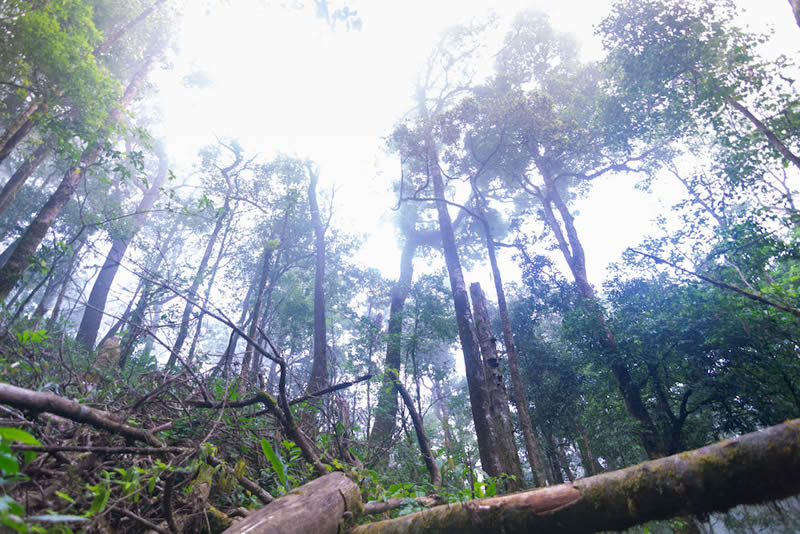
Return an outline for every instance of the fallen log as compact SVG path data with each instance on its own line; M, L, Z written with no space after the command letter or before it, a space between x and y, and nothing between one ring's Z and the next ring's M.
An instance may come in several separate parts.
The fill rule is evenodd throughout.
M476 533L488 532L586 533L609 530L620 530L652 520L666 519L677 516L726 510L740 504L749 504L783 498L800 492L800 418L792 421L695 450L644 463L624 469L579 480L573 483L497 497L439 506L394 519L375 522L355 527L349 534Z
M22 410L30 411L36 414L46 412L67 418L73 421L87 424L125 437L144 442L152 446L162 448L165 444L148 431L130 426L120 422L111 414L59 396L51 392L39 392L0 382L0 404L6 404Z
M347 520L359 516L363 510L358 485L341 472L334 472L323 476L295 489L264 507L233 523L223 534L337 534L344 531L344 524Z

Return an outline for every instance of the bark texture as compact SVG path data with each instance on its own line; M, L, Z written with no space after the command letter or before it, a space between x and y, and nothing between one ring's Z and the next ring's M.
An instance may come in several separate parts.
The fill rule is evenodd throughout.
M482 468L489 476L500 476L504 471L505 467L495 445L499 440L491 415L489 393L487 389L483 364L468 297L457 249L451 220L445 198L444 186L435 146L432 136L428 135L425 144L429 172L434 188L436 204L444 256L448 272L453 298L459 336L465 363L465 371Z
M341 472L335 472L323 476L297 488L243 519L235 522L231 527L225 530L223 534L338 534L345 531L345 517L351 518L360 515L363 509L358 485Z
M310 210L315 237L315 253L314 314L313 360L311 374L306 389L306 393L313 393L326 387L329 379L327 357L327 345L324 284L325 276L325 228L322 222L318 205L316 192L318 180L318 172L309 166L310 179L308 192Z
M652 520L666 519L681 515L723 511L740 504L749 504L783 498L800 492L800 420L795 420L760 431L737 437L705 447L570 483L511 495L440 506L395 519L358 526L350 534L429 533L446 533L463 534L488 532L586 533L623 529Z
M483 359L487 389L489 394L489 407L491 411L490 415L496 427L498 440L495 444L504 466L504 472L516 478L506 481L507 490L515 491L521 487L522 477L521 465L513 435L513 423L510 412L508 396L497 350L495 338L491 331L490 321L485 296L479 283L473 283L469 286L474 312L475 326Z

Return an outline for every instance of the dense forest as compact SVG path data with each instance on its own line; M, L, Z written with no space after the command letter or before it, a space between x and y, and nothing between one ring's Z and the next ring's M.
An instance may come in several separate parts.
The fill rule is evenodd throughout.
M440 31L404 90L407 102L372 140L380 152L365 176L335 176L323 160L221 130L186 155L188 132L175 133L165 93L186 100L223 82L181 46L181 30L193 8L216 21L237 2L158 0L0 0L0 530L11 532L281 533L486 532L797 532L800 528L800 291L800 122L797 45L800 41L800 2L782 3L784 19L797 22L791 45L747 26L737 2L724 0L612 0L592 26L601 50L588 60L577 39L538 10L485 16ZM255 13L364 48L371 15L356 2L316 0L312 4L263 2ZM195 112L198 121L230 106L243 128L258 129L256 108L277 114L289 103L266 97L252 101L244 80L237 94ZM582 216L583 207L624 223L635 236L604 271L597 252L616 236ZM338 107L333 71L318 74L309 111ZM270 56L302 71L288 48L241 51L255 71ZM272 71L266 83L298 96L313 94L288 72ZM661 200L646 224L631 215L647 196ZM234 28L204 38L220 46ZM382 212L384 221L350 217ZM341 162L362 156L339 150Z

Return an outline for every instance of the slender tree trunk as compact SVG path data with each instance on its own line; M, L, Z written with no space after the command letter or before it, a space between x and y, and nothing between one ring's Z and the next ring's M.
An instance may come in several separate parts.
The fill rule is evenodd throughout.
M264 291L268 280L272 256L274 249L269 247L269 243L264 251L255 300L251 312L250 327L248 331L248 336L252 339L257 339L258 335L258 329L263 301ZM249 379L250 364L253 356L254 348L249 342L244 354L240 371L240 382L238 387L240 395L245 393Z
M789 0L789 3L791 7L797 23L800 28L800 0Z
M600 328L599 341L601 346L611 358L611 370L628 412L639 425L638 431L641 442L649 458L654 459L665 455L661 437L643 401L639 387L634 381L619 354L616 341L607 323L601 306L587 277L584 252L574 224L574 220L552 181L546 169L542 172L545 182L546 190L541 199L546 222L554 234L566 261L569 266L579 292L583 299L588 313L592 315ZM556 207L566 232L566 238L552 209L552 204Z
M489 256L497 298L504 343L508 359L509 371L511 378L513 397L517 411L528 460L536 483L541 486L547 485L548 480L540 447L536 439L529 411L529 404L522 381L519 366L519 359L514 339L511 321L496 255L496 248L493 238L484 210L480 210L486 235L488 256Z
M452 224L447 205L444 201L445 195L444 186L433 137L428 133L426 144L428 168L434 187L434 192L437 199L436 205L442 241L442 246L452 291L458 331L464 357L467 382L470 395L470 401L482 467L491 476L500 476L504 471L505 466L495 446L499 439L490 415L490 401L476 333L455 240Z
M423 459L430 476L432 486L439 487L442 483L441 472L435 461L429 442L424 430L424 426L422 418L420 414L416 409L412 400L408 392L396 374L394 374L395 383L394 385L403 400L410 415Z
M33 126L34 122L32 118L43 102L41 99L33 99L27 105L21 113L17 117L12 124L7 127L0 139L0 164L9 155L20 141L29 133Z
M5 300L28 266L32 257L56 218L75 192L77 185L87 172L88 168L98 160L104 148L104 143L97 140L82 153L79 164L69 169L65 174L59 186L24 232L6 263L0 269L0 300ZM144 65L133 77L117 105L109 114L107 123L110 127L118 122L125 107L131 103L145 79L154 54L152 54L144 60Z
M196 294L205 276L209 261L220 232L224 221L230 214L230 202L229 198L233 191L229 184L223 207L216 218L214 227L208 241L189 290L187 294L192 301L196 298ZM177 360L176 354L180 354L181 351L189 332L189 326L193 306L188 300L184 306L179 331L170 356L166 365L167 369L173 367Z
M88 238L88 232L84 229L81 233L72 249L67 265L61 274L52 277L46 289L33 314L34 320L38 321L46 315L54 299L58 297L57 289L70 277L74 259L80 251ZM58 265L53 265L54 270ZM63 259L58 263L63 263Z
M399 374L402 358L402 327L405 303L409 292L413 275L413 261L417 246L413 230L407 233L401 257L400 275L391 292L390 310L386 335L387 345L383 377L378 395L377 405L375 411L375 419L370 436L370 445L375 448L384 448L388 446L395 431L398 405L397 400L397 393L393 386L393 374Z
M34 171L49 155L52 151L53 136L37 147L33 154L26 159L16 170L0 192L0 215L4 214L11 205L17 193Z
M232 218L229 217L223 233L218 252L213 266L211 270L211 276L208 284L206 288L203 300L203 307L207 308L210 297L223 255L224 255L229 234L230 234ZM190 361L194 356L199 339L205 314L202 310L197 320L195 331L189 351L188 356ZM234 213L236 210L236 206L234 206Z
M162 147L158 151L159 167L150 187L145 191L137 207L132 230L126 236L113 239L112 246L100 271L92 287L84 313L76 335L76 341L89 351L93 349L105 311L108 295L112 286L120 265L132 240L145 223L151 210L160 196L161 187L165 183L168 173L168 159Z
M328 370L325 301L324 285L325 275L325 230L320 215L316 191L318 180L318 174L309 166L308 170L310 177L308 193L312 223L314 228L316 257L315 262L314 307L314 323L313 360L311 374L306 389L307 395L328 386L329 375Z
M522 470L514 438L513 427L509 406L508 396L496 346L496 340L490 329L490 321L485 296L479 283L471 283L470 290L474 313L476 331L483 359L491 413L490 417L494 421L497 432L498 441L494 444L503 462L505 472L516 477L505 484L512 491L520 489L522 481Z

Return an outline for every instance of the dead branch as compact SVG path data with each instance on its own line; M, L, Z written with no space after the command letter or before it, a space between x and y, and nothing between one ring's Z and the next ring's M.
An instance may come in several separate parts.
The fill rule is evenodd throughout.
M49 392L38 392L4 383L0 383L0 403L7 404L14 407L32 412L34 416L44 412L50 413L64 417L76 422L89 424L95 427L133 439L142 441L156 447L164 447L165 444L148 431L118 422L112 414L98 409L92 408Z

